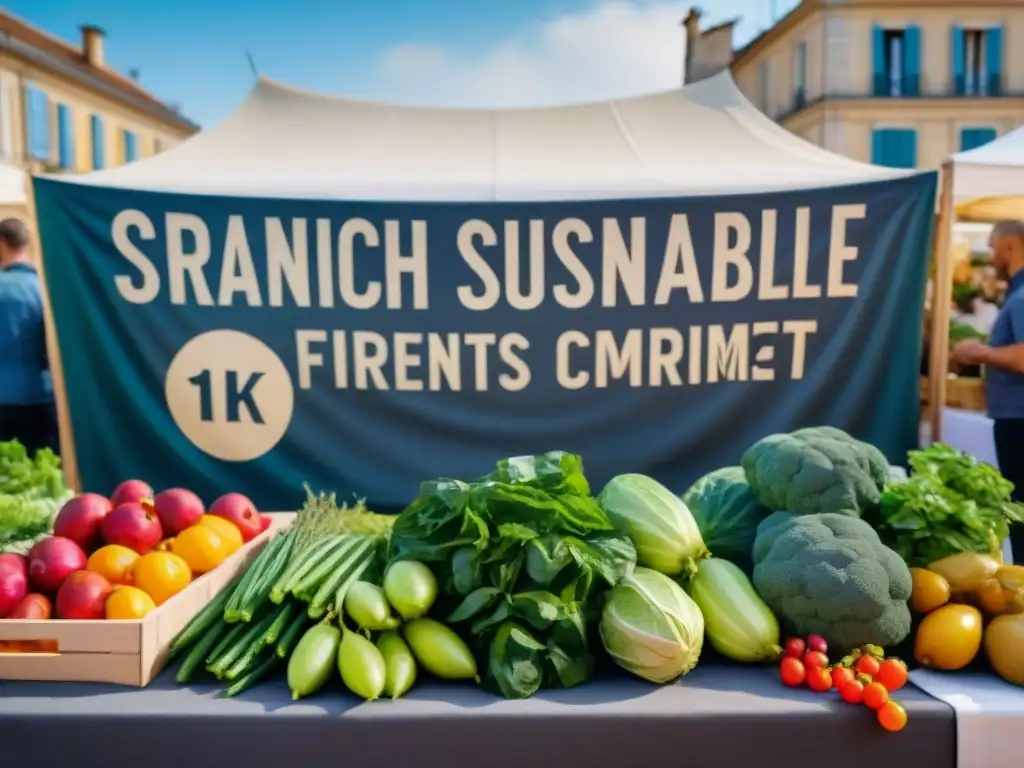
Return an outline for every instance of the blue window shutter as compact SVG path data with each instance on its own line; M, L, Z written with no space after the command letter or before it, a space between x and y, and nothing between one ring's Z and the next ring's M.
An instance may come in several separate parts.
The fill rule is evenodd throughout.
M91 137L93 161L93 169L102 169L105 163L104 154L104 142L103 123L100 116L93 114L90 121L91 127Z
M886 63L885 32L883 28L875 26L873 30L873 88L875 96L882 96L887 95L889 91L888 82L886 75Z
M965 95L966 91L966 62L964 30L958 26L954 26L951 31L952 35L951 46L952 53L954 90L956 95Z
M987 95L997 96L1002 94L1003 38L1003 28L992 28L987 31L985 37L986 69L988 74Z
M903 52L903 85L902 92L904 96L920 96L921 59L922 51L920 26L911 25L905 29L905 42Z
M879 165L888 165L886 136L887 132L883 129L874 129L872 135L872 163Z
M981 128L965 128L961 130L960 151L966 151L971 150L984 145L994 140L997 135L996 129L987 127Z
M898 167L907 168L916 168L917 164L917 134L915 130L905 130L900 132L902 145L901 162Z
M137 137L132 131L124 131L123 137L124 139L125 162L134 162L137 158Z
M70 108L64 104L59 104L57 109L59 154L59 164L62 169L73 169L75 165L74 121Z
M26 90L27 124L28 133L27 148L30 156L39 160L49 161L50 157L50 140L49 99L45 92L37 88L29 86Z

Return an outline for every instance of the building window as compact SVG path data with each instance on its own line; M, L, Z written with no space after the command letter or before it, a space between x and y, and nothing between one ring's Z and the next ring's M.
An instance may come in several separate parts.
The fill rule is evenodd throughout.
M770 77L769 62L765 60L759 63L757 74L757 106L763 113L767 114L769 109L770 81Z
M960 129L960 151L966 151L974 149L989 143L997 138L997 132L995 128L989 127L973 127Z
M967 29L954 27L952 44L955 91L957 95L982 96L998 96L1002 91L1003 39L1002 28L980 29Z
M878 165L896 168L915 168L917 164L917 135L915 129L895 128L876 128L873 132L872 163Z
M92 165L93 169L102 169L105 163L104 154L104 131L102 119L97 115L93 114L90 120L92 155Z
M27 128L28 132L27 143L28 156L37 160L48 161L50 157L50 121L48 96L45 92L37 88L29 86L26 90Z
M75 165L75 151L74 120L72 110L65 104L57 104L57 110L59 166L65 170L72 170Z
M795 108L799 109L805 106L807 102L807 41L801 40L796 45L794 51L794 102Z
M138 143L136 133L126 130L122 134L123 141L125 162L134 162L138 157Z
M909 26L903 29L894 29L875 27L873 44L874 52L873 95L889 97L913 97L919 95L920 89L921 55L921 36L920 27Z

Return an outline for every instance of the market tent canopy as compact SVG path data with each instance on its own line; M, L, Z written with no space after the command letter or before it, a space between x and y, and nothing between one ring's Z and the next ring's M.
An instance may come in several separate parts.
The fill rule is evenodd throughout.
M743 96L728 72L674 91L620 100L572 106L529 109L439 109L390 105L312 94L262 79L241 106L224 122L153 158L73 178L74 183L200 194L370 200L478 200L579 199L719 194L821 187L881 180L908 173L869 165L828 152L788 132L761 113Z
M4 209L24 207L27 203L26 188L26 174L12 165L0 163L0 208Z
M966 221L996 221L1002 219L1024 219L1024 125L978 148L955 154L951 157L954 172L953 189L957 218Z

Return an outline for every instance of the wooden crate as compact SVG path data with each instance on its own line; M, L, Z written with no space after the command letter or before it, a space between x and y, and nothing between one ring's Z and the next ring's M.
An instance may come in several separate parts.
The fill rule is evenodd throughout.
M983 379L971 377L950 377L947 382L946 407L972 411L985 411L985 387ZM921 401L925 411L930 414L929 389L928 377L921 377Z
M273 536L292 523L294 515L274 515L274 524L212 571L199 577L184 590L141 620L108 621L102 620L0 620L0 679L17 680L109 683L140 687L145 686L158 675L166 664L170 643L190 619L251 563Z

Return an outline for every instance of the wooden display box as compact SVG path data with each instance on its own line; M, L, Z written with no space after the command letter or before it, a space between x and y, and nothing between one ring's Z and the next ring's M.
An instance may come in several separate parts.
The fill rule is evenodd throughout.
M141 620L0 620L0 679L16 680L108 683L144 687L161 672L166 663L170 642L200 610L250 564L273 536L292 522L294 515L274 515L274 524L212 571L197 578L184 590Z
M975 411L985 411L985 387L983 379L972 377L950 377L947 382L946 407L962 410ZM921 393L922 403L930 413L928 398L929 390L927 377L921 377Z

